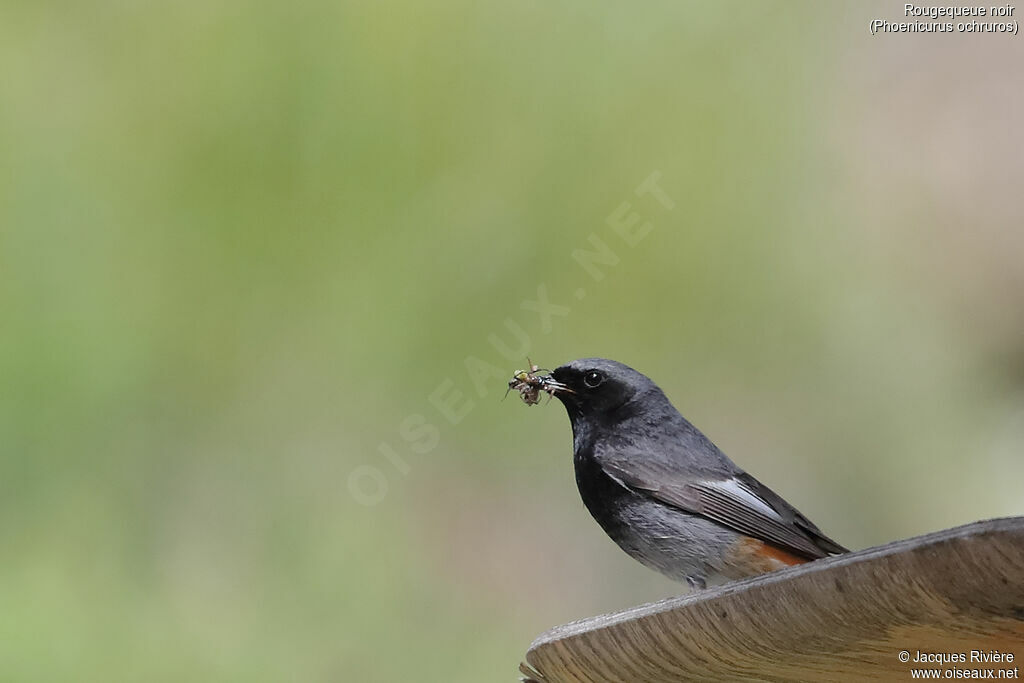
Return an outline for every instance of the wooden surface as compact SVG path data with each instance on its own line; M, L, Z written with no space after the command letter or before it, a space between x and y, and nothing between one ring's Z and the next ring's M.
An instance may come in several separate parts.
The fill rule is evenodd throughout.
M951 653L994 650L1015 655L1013 663L953 663L956 668L1018 668L1018 676L1024 679L1024 521L1023 517L985 521L795 567L616 613L577 621L545 632L532 644L521 667L525 680L544 683L595 682L654 683L684 681L816 681L911 680L910 668L942 668L942 664L901 663L900 650Z

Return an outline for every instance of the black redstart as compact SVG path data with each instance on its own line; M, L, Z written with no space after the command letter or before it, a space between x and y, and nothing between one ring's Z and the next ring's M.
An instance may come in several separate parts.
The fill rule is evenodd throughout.
M591 358L572 361L541 377L530 372L517 375L509 384L526 398L535 387L555 396L565 405L572 425L575 474L582 501L603 529L624 551L648 567L698 588L847 552L777 494L738 467L675 409L660 389L648 377L620 363L606 359Z

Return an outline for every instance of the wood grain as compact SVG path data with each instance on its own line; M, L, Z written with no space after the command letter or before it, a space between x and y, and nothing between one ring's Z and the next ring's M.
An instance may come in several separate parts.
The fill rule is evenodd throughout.
M654 683L685 681L818 681L911 680L910 669L929 665L899 662L900 650L948 653L996 650L1014 655L1013 663L952 664L957 667L1024 668L1024 517L985 521L803 565L615 613L577 621L545 632L532 645L521 668L526 680L541 683L593 682Z

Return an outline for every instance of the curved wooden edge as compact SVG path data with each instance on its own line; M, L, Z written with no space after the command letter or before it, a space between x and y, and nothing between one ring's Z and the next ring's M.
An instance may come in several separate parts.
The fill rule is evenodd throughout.
M1024 642L1024 517L983 521L822 560L610 614L575 621L543 633L531 645L521 669L527 680L550 683L565 681L671 681L698 678L706 680L856 680L871 675L902 673L909 680L909 666L895 659L902 648L913 651L932 642L949 648L954 644L1015 644ZM1024 665L1024 643L1017 647L1017 662Z

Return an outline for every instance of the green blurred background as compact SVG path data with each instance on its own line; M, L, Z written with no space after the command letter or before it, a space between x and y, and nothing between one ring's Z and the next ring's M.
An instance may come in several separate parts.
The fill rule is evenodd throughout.
M589 354L620 359L655 377L679 408L736 460L792 501L834 537L856 549L987 517L1024 514L1024 266L1022 42L1007 36L868 35L871 17L899 20L902 3L597 2L203 2L3 2L0 11L0 674L4 681L510 681L531 638L554 624L683 592L623 555L587 516L574 487L569 426L562 408L501 400L504 379L526 359L502 357L488 337L515 346L508 319L528 336L530 357L548 367ZM636 247L626 246L605 221L625 203L654 227ZM571 257L595 235L620 259L597 282ZM569 311L549 321L522 307L540 288ZM674 208L633 192L655 170ZM466 411L454 426L429 399L436 390ZM466 370L467 357L498 369L476 384Z

